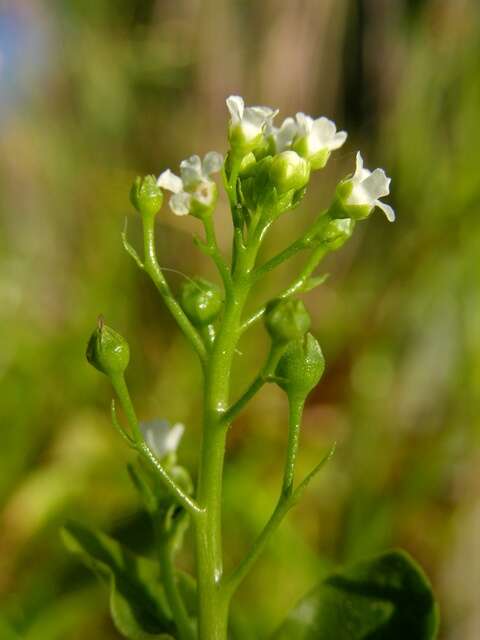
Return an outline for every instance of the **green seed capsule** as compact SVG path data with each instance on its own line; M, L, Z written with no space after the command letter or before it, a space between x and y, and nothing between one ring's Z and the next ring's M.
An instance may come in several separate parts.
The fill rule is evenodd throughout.
M265 316L265 326L273 341L283 343L298 339L304 336L310 327L310 317L302 301L298 300L286 300L276 299L267 304Z
M88 362L93 365L96 369L109 376L122 373L124 372L128 365L130 356L129 345L123 337L105 324L100 317L98 325L90 338L87 346L86 355Z
M278 384L286 391L289 396L306 397L318 383L322 376L325 368L325 360L319 344L312 334L307 333L303 338L296 340L289 345L280 360L276 370L276 375L279 379Z
M197 277L183 285L181 293L181 305L186 314L194 325L201 326L208 325L217 317L221 310L223 305L222 295L220 289L214 284L202 278Z
M161 208L163 201L163 193L158 185L155 176L151 175L143 177L137 177L132 186L130 193L130 199L132 204L141 215L154 216Z

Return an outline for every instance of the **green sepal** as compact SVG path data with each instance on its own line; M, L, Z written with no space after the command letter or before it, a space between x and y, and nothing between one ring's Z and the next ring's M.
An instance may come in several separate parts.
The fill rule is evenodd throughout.
M366 561L360 562L330 575L298 603L277 632L273 636L272 640L350 640L435 640L438 628L438 610L429 581L420 567L405 551L392 550Z
M119 543L106 534L89 529L78 523L70 522L62 530L62 538L67 548L81 559L84 564L110 586L110 612L116 628L128 640L173 640L175 625L167 602L157 564L150 561L127 550ZM178 584L186 605L189 615L195 616L195 583L189 575L178 571Z
M374 206L368 205L348 204L347 200L352 192L353 186L351 179L344 179L337 185L335 198L329 209L330 218L351 218L354 220L361 220L367 218L373 210Z

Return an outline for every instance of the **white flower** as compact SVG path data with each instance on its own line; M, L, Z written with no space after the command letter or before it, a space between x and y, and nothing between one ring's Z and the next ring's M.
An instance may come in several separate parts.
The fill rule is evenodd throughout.
M274 149L277 154L289 149L297 133L298 128L294 118L288 117L283 122L280 128L275 127L271 122L267 123L266 132L266 137L272 139L274 145Z
M168 421L156 419L148 422L140 423L140 425L146 444L155 455L160 459L171 453L175 453L185 430L184 424L176 423L172 427Z
M316 119L300 112L296 114L296 121L297 129L294 146L305 158L312 159L323 153L328 159L328 154L333 150L340 148L344 143L347 137L347 133L343 131L337 131L335 123L324 116Z
M379 198L389 195L390 192L389 187L391 179L387 177L383 169L377 168L372 172L364 168L361 153L357 151L356 160L356 169L354 174L351 179L346 182L352 183L352 189L346 200L346 205L354 205L367 206L371 208L378 207L383 211L390 222L395 221L395 213L393 208L381 201Z
M274 110L268 107L261 106L245 107L244 99L239 96L231 96L226 99L226 104L230 114L229 136L231 145L240 148L246 152L252 150L261 143L265 126L272 121L278 110Z
M193 155L189 158L181 162L180 167L181 178L168 169L161 173L157 181L158 186L175 194L170 198L169 205L172 211L177 215L186 215L191 212L193 200L206 207L211 206L214 202L216 186L210 176L214 173L220 171L223 165L223 157L215 151L208 152L202 161L198 155Z

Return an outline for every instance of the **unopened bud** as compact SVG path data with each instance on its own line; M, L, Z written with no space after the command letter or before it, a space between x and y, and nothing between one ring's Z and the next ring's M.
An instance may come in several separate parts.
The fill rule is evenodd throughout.
M286 350L278 363L275 375L278 377L278 383L290 396L305 397L309 394L318 383L325 369L325 361L319 344L312 334L308 333L303 337L297 340L288 345Z
M288 150L282 152L274 157L271 164L269 173L270 179L277 189L278 193L284 193L293 189L296 191L303 188L309 182L310 172L310 163L299 155L294 151Z
M201 326L208 325L217 317L221 310L223 305L222 295L220 289L214 284L202 278L197 277L183 285L181 296L181 305L188 317L194 325Z
M128 344L122 336L103 323L103 318L100 318L97 327L91 336L87 346L86 355L88 362L101 372L109 376L117 374L123 373L127 367L129 362L130 353Z
M281 343L289 342L303 337L310 327L310 317L302 301L298 300L285 300L277 299L268 303L265 315L265 326L273 341Z
M161 208L163 201L163 192L157 184L157 179L152 175L148 175L144 177L137 177L132 186L130 193L130 199L132 204L141 215L154 216Z

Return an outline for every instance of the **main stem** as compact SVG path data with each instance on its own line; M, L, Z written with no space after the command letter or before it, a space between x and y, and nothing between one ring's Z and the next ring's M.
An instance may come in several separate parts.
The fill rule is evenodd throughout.
M236 347L239 339L242 313L250 288L250 275L253 268L261 237L259 235L258 242L254 242L238 257L231 290L227 293L223 320L205 367L203 437L198 483L197 501L202 511L195 519L197 573L199 640L226 640L228 623L228 599L221 587L223 568L221 528L222 494L222 482L226 437L229 425L223 418L229 404L231 368Z

